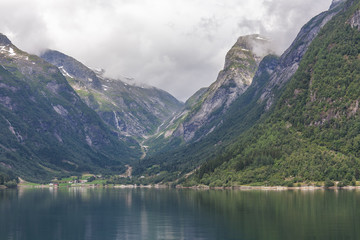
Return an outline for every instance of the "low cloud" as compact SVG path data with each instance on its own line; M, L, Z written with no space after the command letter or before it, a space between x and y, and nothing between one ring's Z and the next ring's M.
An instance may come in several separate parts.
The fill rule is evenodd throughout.
M108 75L115 77L133 77L138 81L161 88L168 91L181 100L185 100L200 88L211 84L223 66L226 53L241 35L259 33L275 41L274 50L280 54L288 47L301 27L312 17L329 7L332 0L255 0L251 1L239 0L171 0L109 0L105 1L95 0L64 0L60 1L50 0L12 0L2 4L0 11L0 32L7 34L16 45L26 51L37 53L46 48L56 49L74 57L91 67L98 67L106 69Z

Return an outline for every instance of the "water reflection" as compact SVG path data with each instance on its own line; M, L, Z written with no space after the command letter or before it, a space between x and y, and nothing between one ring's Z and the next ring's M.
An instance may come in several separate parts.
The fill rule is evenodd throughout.
M307 192L295 191L274 192L258 191L203 191L181 190L127 189L55 188L53 189L25 189L0 191L0 239L34 239L38 240L47 239L145 239L357 239L360 235L360 231L357 227L360 223L360 210L357 206L360 200L360 191L311 191Z

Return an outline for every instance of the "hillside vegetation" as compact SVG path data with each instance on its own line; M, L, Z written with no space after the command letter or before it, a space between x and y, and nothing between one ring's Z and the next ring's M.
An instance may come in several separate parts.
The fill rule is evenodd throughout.
M360 178L360 125L359 112L360 80L360 34L356 20L359 13L360 5L356 0L351 7L339 14L324 27L310 46L300 64L299 68L291 80L277 97L276 104L270 116L244 133L218 157L214 158L201 167L187 184L210 184L214 186L233 186L253 183L277 185L305 181L323 181L327 179L341 181L348 183ZM349 6L351 1L346 2Z

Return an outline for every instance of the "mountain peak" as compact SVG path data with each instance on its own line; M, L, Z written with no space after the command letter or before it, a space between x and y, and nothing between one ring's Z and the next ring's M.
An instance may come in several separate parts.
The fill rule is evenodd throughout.
M254 47L255 47L258 45L264 44L268 44L270 41L266 38L265 37L258 34L254 34L250 35L240 36L237 41L235 45L236 46L241 47L247 50L253 51Z
M258 34L253 34L251 35L240 36L237 41L231 49L226 56L224 69L228 68L240 59L248 59L249 57L255 59L256 63L260 62L262 58L269 54L274 53L271 49L271 42L267 38L262 36Z
M11 41L6 37L8 36L3 35L5 34L0 33L0 45L8 45L12 44Z

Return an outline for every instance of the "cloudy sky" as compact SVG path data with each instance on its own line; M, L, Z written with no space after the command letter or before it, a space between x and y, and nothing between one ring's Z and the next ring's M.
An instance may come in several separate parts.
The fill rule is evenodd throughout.
M185 100L201 87L208 86L215 81L218 73L223 67L225 55L239 36L254 33L259 33L273 39L275 50L280 54L288 47L300 29L310 18L327 9L332 0L204 0L0 0L0 31L8 36L16 46L24 50L36 54L46 48L56 49L74 57L90 67L104 68L110 77L133 77L137 81L158 87L168 91L180 100Z

